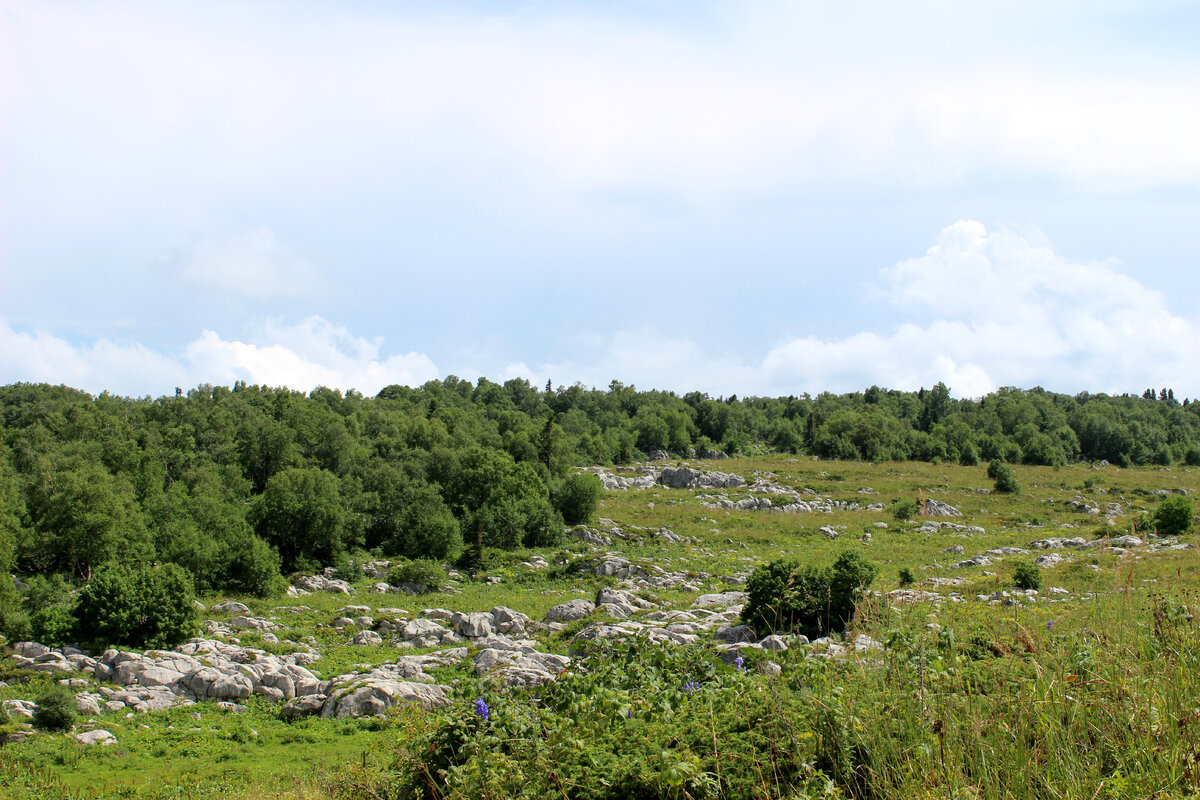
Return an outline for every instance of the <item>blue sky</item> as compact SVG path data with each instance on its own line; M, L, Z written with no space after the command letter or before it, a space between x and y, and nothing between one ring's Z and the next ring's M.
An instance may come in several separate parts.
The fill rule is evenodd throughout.
M948 383L957 396L975 396L1005 385L1116 392L1171 386L1181 395L1200 395L1200 47L1200 10L1187 2L505 3L260 2L152 3L0 1L0 382L46 381L131 395L158 395L207 381L364 390L452 375L605 386L613 378L645 388L770 395Z

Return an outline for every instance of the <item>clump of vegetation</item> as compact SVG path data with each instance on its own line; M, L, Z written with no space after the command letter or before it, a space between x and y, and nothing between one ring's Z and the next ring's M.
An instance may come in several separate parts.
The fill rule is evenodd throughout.
M783 630L792 631L811 637L817 637L844 630L852 618L863 591L874 580L877 568L858 552L846 551L831 565L806 565L794 560L776 561L756 569L747 581L748 601L742 613L743 621L762 631Z
M571 526L591 522L598 510L602 484L597 476L586 473L577 473L568 476L551 491L551 499L554 506L562 516L565 524Z
M1174 496L1164 499L1155 512L1152 518L1153 525L1160 535L1179 535L1188 531L1192 525L1193 508L1191 500L1183 496Z
M392 565L388 574L388 583L394 586L404 586L411 587L419 593L426 593L439 590L447 581L447 574L443 566L438 562L428 559L416 559L409 561L405 561Z
M33 716L33 725L40 729L50 731L62 731L71 728L77 718L78 714L74 695L66 686L54 685L36 698L37 707Z
M198 629L194 586L190 575L176 564L132 566L111 562L100 566L80 592L74 613L80 637L100 645L120 645L138 647L170 648L194 636Z
M1010 466L999 459L990 461L987 476L995 481L995 490L1003 493L1016 494L1020 492L1020 486Z
M918 503L912 499L903 499L892 504L891 513L894 518L899 521L904 521L909 520L915 517L918 511Z
M1018 588L1026 590L1035 590L1040 589L1042 577L1040 568L1031 561L1026 560L1020 562L1015 566L1013 576L1013 584Z
M899 586L906 587L915 583L915 575L909 567L899 568L898 575Z

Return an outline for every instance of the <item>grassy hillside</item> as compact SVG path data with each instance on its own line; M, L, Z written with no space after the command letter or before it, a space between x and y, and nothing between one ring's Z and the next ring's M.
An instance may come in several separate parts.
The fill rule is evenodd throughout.
M323 676L396 660L395 646L352 646L330 623L347 604L404 609L411 618L427 607L480 612L502 604L540 620L550 607L619 582L570 569L586 556L612 551L635 563L684 574L701 593L738 589L754 566L785 557L826 564L847 549L862 552L880 571L842 642L849 652L828 658L828 643L746 653L741 667L718 660L710 643L690 647L609 645L544 688L527 693L494 690L462 665L435 671L438 682L458 685L454 705L436 713L403 708L373 719L282 721L278 706L254 697L239 715L208 704L143 715L100 714L93 722L116 735L117 745L85 748L66 735L43 734L0 748L0 796L11 797L544 797L1189 797L1200 791L1200 632L1194 619L1200 575L1195 533L1158 540L1139 524L1172 492L1200 490L1200 468L1014 467L1021 493L995 494L985 466L820 461L796 456L724 460L718 468L810 496L885 508L797 514L707 507L717 496L748 497L747 489L650 489L605 492L597 531L619 526L626 536L598 549L570 537L564 547L513 551L476 576L429 595L368 594L364 577L354 598L320 593L298 599L235 598L284 626L278 638L312 637L322 657L312 668ZM954 567L972 556L1052 537L1095 539L1133 534L1144 541L1137 547L1052 550L1065 560L1040 571L1042 589L1033 595L1014 591L1016 565L1044 553L993 556L987 565ZM889 511L898 500L942 500L964 514L946 521L985 531L921 529L926 520L898 521ZM0 699L29 698L53 678L4 667ZM698 592L673 589L639 591L659 611L691 608ZM584 621L540 638L543 650L565 653ZM538 552L555 566L535 571L521 564ZM910 570L916 582L899 595L901 569ZM481 696L490 706L486 722L473 709ZM239 640L271 649L256 633L246 633ZM297 614L277 610L300 603L310 610ZM685 541L657 537L663 527Z

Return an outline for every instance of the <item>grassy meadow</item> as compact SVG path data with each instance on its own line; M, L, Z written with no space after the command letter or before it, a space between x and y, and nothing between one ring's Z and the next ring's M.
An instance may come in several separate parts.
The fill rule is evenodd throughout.
M953 568L956 562L1001 547L1027 548L1037 538L1123 536L1171 490L1200 491L1200 468L1014 467L1021 493L993 494L985 466L887 462L874 464L764 455L703 465L837 500L884 504L886 510L796 514L707 508L697 495L748 496L745 490L638 489L604 494L599 515L630 534L608 548L639 564L685 573L706 593L739 588L754 566L785 557L826 564L848 549L859 550L880 569L845 638L864 636L881 644L832 658L812 658L812 646L748 655L742 670L719 662L710 647L634 648L615 645L532 696L489 690L464 665L430 672L458 689L456 705L442 713L402 709L380 719L283 721L275 705L255 697L239 715L206 703L148 715L102 714L90 722L116 735L117 745L85 748L66 735L44 734L0 747L0 798L182 798L629 797L1186 798L1200 794L1200 630L1194 617L1200 590L1200 560L1195 529L1160 548L1154 539L1132 549L1054 550L1070 559L1042 571L1037 595L1011 596L1018 555L995 558L990 565ZM329 624L346 605L369 605L375 618L413 616L426 607L480 612L502 604L540 620L551 606L618 584L564 566L596 549L570 540L540 553L554 566L535 572L521 565L533 552L511 552L454 591L421 596L368 594L363 578L357 596L319 595L273 599L204 597L206 605L235 598L283 626L278 638L314 643L322 658L311 668L324 678L397 658L395 646L355 647ZM897 500L938 499L963 511L954 521L986 532L919 532L887 511ZM53 678L0 666L0 699L31 698ZM642 594L662 609L688 609L696 594L669 590ZM920 599L903 603L887 593L900 587L900 570L911 570ZM1122 507L1112 522L1072 508L1075 501ZM541 649L562 653L582 623L541 641ZM471 711L476 697L488 698L490 720ZM283 647L246 632L243 645ZM654 538L664 526L688 542ZM841 531L835 540L818 531L821 525Z

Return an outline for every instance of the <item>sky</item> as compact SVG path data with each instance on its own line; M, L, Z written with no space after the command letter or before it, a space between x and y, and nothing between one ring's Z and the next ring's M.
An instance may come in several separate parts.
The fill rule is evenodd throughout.
M910 390L944 381L958 397L977 397L1003 386L1114 393L1169 387L1179 396L1200 396L1200 5L1186 0L819 2L415 2L284 0L173 2L0 0L0 383L47 382L130 396L159 396L206 383L377 390L447 377L665 389L740 396L859 391L871 385Z

